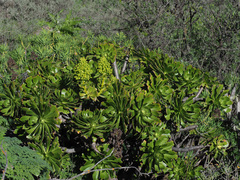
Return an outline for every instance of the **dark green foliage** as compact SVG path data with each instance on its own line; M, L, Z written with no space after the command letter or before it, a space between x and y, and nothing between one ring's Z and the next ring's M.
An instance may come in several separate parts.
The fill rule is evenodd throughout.
M59 146L58 136L52 142L50 138L47 138L46 142L45 144L41 142L42 143L30 143L30 146L36 150L38 154L40 154L44 160L50 164L52 168L53 172L57 174L61 169L62 168L67 168L69 165L68 161L69 157L66 153L64 156L64 153L60 147Z
M10 127L11 121L9 119L11 118L8 119L2 116L0 116L0 126L7 128Z
M142 163L141 162L141 166L145 171L149 172L153 172L157 177L157 173L163 172L167 172L171 161L173 161L177 158L177 154L176 153L172 151L173 143L172 141L168 142L170 137L170 131L169 129L165 129L167 125L163 124L160 124L160 125L147 128L142 134L142 139L143 139L141 151L143 152L141 159Z
M75 130L82 134L87 138L92 137L103 137L103 133L104 134L111 131L112 128L114 123L106 117L103 114L103 110L97 110L97 108L94 112L87 110L79 112L74 116L72 122L76 125Z
M109 87L107 93L106 91L107 97L107 101L102 103L106 108L105 112L103 113L106 113L107 118L109 118L112 123L114 128L120 128L124 130L124 134L127 130L127 127L129 124L131 120L132 115L131 112L131 98L129 95L128 91L120 83L116 81L111 87Z
M8 87L5 83L4 86L4 93L0 93L0 97L1 99L0 103L1 111L5 116L16 117L20 114L22 103L22 88L18 87L17 87L15 82L11 82L11 83Z
M112 149L108 149L109 144L105 144L99 147L101 153L103 153L104 154L100 154L92 151L90 153L82 155L84 159L87 162L79 169L82 171L86 171L86 172L99 161L105 157L102 155L109 156L112 151ZM116 157L112 155L109 157L101 163L97 165L94 169L101 169L110 168L108 169L120 167L120 165L119 165L121 162L120 158L116 158ZM92 178L93 180L102 179L108 179L110 175L110 177L112 177L116 176L115 172L111 170L106 170L108 171L96 171L92 174Z
M147 1L143 0L137 1L112 1L102 0L93 2L83 1L75 4L78 11L75 12L78 17L83 17L81 24L82 28L92 32L96 35L104 35L108 37L118 32L124 32L129 39L133 40L134 45L137 49L141 48L160 49L182 63L190 64L210 72L215 75L220 79L225 81L226 84L235 83L239 80L237 75L239 70L237 61L239 52L239 35L238 31L239 27L239 5L237 1L230 1L224 0L219 3L218 0L202 2L189 1L185 0L178 3L173 0L167 1ZM94 9L98 9L97 13ZM87 33L82 34L87 36Z
M40 178L47 179L49 178L49 172L52 170L48 163L42 159L40 155L39 155L34 151L25 146L21 146L22 142L18 139L16 137L12 138L8 137L4 137L2 141L3 149L7 152L8 166L6 173L6 178L11 179L17 180L28 179ZM4 169L6 164L5 155L1 152L0 159L0 169Z
M78 97L77 93L75 92L71 89L68 90L64 89L61 90L57 89L56 88L53 94L53 103L57 105L58 106L58 110L61 114L62 113L68 114L70 110L70 112L74 112L74 108L78 105L78 99L75 97Z

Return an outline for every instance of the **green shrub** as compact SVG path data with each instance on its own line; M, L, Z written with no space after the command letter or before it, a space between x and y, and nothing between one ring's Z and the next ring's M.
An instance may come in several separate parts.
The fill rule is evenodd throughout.
M20 136L52 166L51 176L59 177L59 171L74 166L68 162L70 156L66 155L68 148L74 148L72 152L78 161L74 162L76 167L73 174L84 175L88 172L93 172L92 179L104 179L122 176L129 177L130 171L132 178L144 174L148 178L167 176L177 179L185 173L190 178L195 176L199 177L201 170L220 160L222 156L226 157L231 146L231 140L227 135L219 133L216 124L225 131L230 130L224 123L219 123L226 115L232 102L229 97L225 95L228 91L214 78L207 73L193 67L184 65L158 50L152 51L148 49L136 50L132 46L123 47L116 42L101 38L95 43L82 38L78 35L61 32L49 32L45 31L38 36L33 36L28 39L22 39L22 47L28 44L27 53L19 71L27 72L28 77L23 79L20 75L10 83L6 85L0 99L0 111L7 116L13 117L16 128L14 128L16 135ZM193 163L188 165L181 152L192 153L187 159ZM129 169L128 173L120 170L121 169ZM215 111L219 112L217 117ZM66 148L66 153L62 150Z

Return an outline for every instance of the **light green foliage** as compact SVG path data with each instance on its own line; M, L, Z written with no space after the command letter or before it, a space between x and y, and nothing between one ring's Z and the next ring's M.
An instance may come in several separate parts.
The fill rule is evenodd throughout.
M112 75L112 70L110 62L109 63L104 55L103 57L101 57L97 64L97 73L98 71L101 75L105 75L108 76Z
M50 104L50 91L44 84L44 80L39 76L34 77L30 76L22 86L23 91L22 95L24 100L22 102L24 106L21 109L22 114L20 118L19 116L17 130L16 128L15 133L23 134L27 133L27 138L32 139L36 141L43 141L47 137L52 138L52 133L57 131L56 124L58 124L57 119L59 115L56 106Z
M93 51L96 55L97 58L99 59L103 57L105 57L109 62L113 63L117 57L118 53L117 55L117 50L121 50L116 48L114 44L110 43L109 43L105 41L106 42L101 43L99 46L99 47L94 48Z
M221 136L214 138L212 142L210 144L210 148L209 153L210 153L214 154L214 158L216 158L220 155L224 155L225 156L227 155L226 150L229 146L229 142L227 141L223 135L219 135Z
M9 47L5 44L1 44L0 47L0 55L1 53L0 61L1 65L0 70L1 77L0 78L3 79L3 74L7 73L6 72L7 66L7 61L9 57L8 52L9 54Z
M146 75L143 70L144 69L138 69L138 70L130 72L128 75L123 75L121 78L122 83L123 83L125 88L131 92L136 93L136 94L141 91L141 88L143 88L146 76Z
M86 59L87 58L82 57L81 59L80 57L79 63L76 65L75 70L75 79L80 82L80 86L83 85L88 82L91 77L91 76L93 72L91 65Z
M24 104L26 104L30 103L31 99L32 97L33 99L31 100L35 100L37 104L40 100L40 98L43 98L45 102L43 103L47 103L49 99L49 90L45 85L45 81L42 77L38 75L39 76L31 76L27 78L25 82L22 86L23 91L23 95L27 98L25 99L24 100Z
M68 34L73 35L74 33L75 32L80 30L81 29L75 26L81 22L79 18L72 18L71 15L71 10L64 20L62 20L61 16L60 18L60 14L64 11L62 9L61 11L56 14L56 15L49 13L50 22L43 21L39 24L47 24L51 29L52 27L53 31L58 32L59 30L59 33Z
M1 129L0 134L0 141L2 142L3 139L7 130L7 128L3 126L0 126L0 131ZM5 119L3 118L1 117L1 119Z
M37 76L37 75L41 76L46 80L48 80L50 77L51 76L55 75L60 72L60 67L59 69L60 63L61 62L56 62L55 63L54 58L47 59L49 58L43 58L45 59L41 59L35 60L34 64L32 64L26 68L29 76Z
M39 178L48 179L50 171L52 170L48 163L43 160L40 155L39 155L34 151L25 146L22 147L21 144L22 143L19 139L15 138L5 137L4 136L2 144L5 151L7 152L8 166L6 173L6 178L15 180L30 179ZM6 164L6 160L4 155L1 151L0 158L0 169L4 169ZM1 174L0 174L1 177L3 175Z
M228 96L225 95L228 93L228 90L223 90L223 85L213 85L211 90L206 92L207 97L206 100L206 105L207 105L209 110L211 111L217 108L219 108L221 110L221 113L224 113L222 112L224 109L226 112L230 112L232 110L229 107L229 105L232 105L232 102Z
M115 81L116 78L115 78L113 74L113 70L111 66L114 61L118 59L120 60L124 57L124 53L123 48L121 48L113 43L110 43L106 41L102 42L104 43L99 43L98 46L91 49L91 54L89 55L85 58L80 58L80 62L76 65L75 70L75 78L79 83L80 89L80 93L79 93L82 99L91 99L95 101L96 101L98 97L104 97L104 93L106 92L108 86ZM90 59L89 61L86 59Z
M5 83L9 83L11 78L11 75L9 71L10 70L8 66L8 63L7 63L9 59L10 55L9 54L9 46L6 44L0 44L0 65L1 63L0 70L0 92L1 94L4 90L4 85Z
M222 128L218 128L213 124L217 124L218 118L226 116L226 111L229 112L229 106L233 103L226 94L228 91L223 89L223 85L219 84L215 79L211 77L206 73L201 72L201 71L190 66L185 67L174 61L166 55L161 54L157 55L159 53L146 50L143 50L140 57L146 66L145 71L150 73L149 80L147 84L149 91L153 94L156 101L162 105L164 118L172 124L174 123L174 126L169 125L169 129L179 131L180 128L186 127L198 122L200 130L207 124L212 126L206 126L208 130L205 129L203 135L196 131L193 132L200 135L200 143L210 147L209 151L206 155L216 159L222 155L226 155L226 151L229 146L229 141L225 138L228 136L221 135L219 131ZM214 114L217 108L219 112L219 117L214 119ZM195 98L199 91L201 93L197 96L202 100L196 100ZM154 142L149 143L149 147L154 147ZM181 175L177 178L177 173L171 177L179 179ZM178 166L184 162L179 161ZM194 169L189 171L194 173ZM178 167L174 167L174 170Z
M171 119L178 123L178 127L179 125L186 126L184 121L195 122L198 120L201 106L205 108L204 113L210 108L211 113L214 109L213 105L217 103L217 105L221 110L225 109L232 104L229 97L225 96L227 90L222 91L223 87L221 84L217 90L216 88L216 84L220 84L216 80L201 71L190 66L185 67L174 61L166 55L161 54L158 56L156 51L152 52L146 50L141 53L141 58L148 68L152 69L153 76L150 76L150 80L148 83L148 85L150 92L154 93L157 101L164 104L166 112L165 118L168 120ZM200 87L205 87L205 90L200 97L205 98L207 102L203 103L194 102L194 97L190 94L197 93L200 89ZM214 99L214 103L210 103L210 99ZM206 103L210 106L209 108L206 108ZM188 96L187 100L183 99ZM212 95L209 93L206 92L212 92ZM156 76L156 79L153 77Z

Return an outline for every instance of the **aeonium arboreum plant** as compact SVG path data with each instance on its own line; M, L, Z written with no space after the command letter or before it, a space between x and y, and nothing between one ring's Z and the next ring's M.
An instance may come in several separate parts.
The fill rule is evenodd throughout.
M142 91L135 95L134 99L132 99L132 109L134 110L133 117L134 117L133 124L137 131L140 132L141 132L142 129L147 126L151 126L156 123L160 123L162 121L160 120L161 114L161 108L160 104L156 103L152 94L148 93L147 92L147 91L142 90Z
M12 81L8 87L5 83L4 86L4 93L0 93L0 110L5 116L16 117L20 114L20 112L22 105L23 94L22 93L22 87L18 86L15 81Z
M98 137L102 138L104 133L109 132L110 132L113 125L111 121L106 117L103 114L103 110L99 110L97 109L93 111L88 110L80 111L73 117L72 122L73 122L75 126L75 130L80 133L87 138L90 137L94 136L94 137L98 136Z
M233 103L228 96L225 95L228 93L228 90L224 90L223 85L217 84L219 85L214 85L208 90L204 93L205 97L203 98L206 98L206 103L205 101L204 105L208 110L210 115L210 113L214 112L212 111L218 108L220 111L222 116L223 114L223 110L228 113L229 112L232 110L228 107Z
M172 148L174 144L172 141L169 141L170 137L170 130L168 129L164 129L166 128L166 124L162 123L158 124L151 127L146 128L142 134L142 141L143 139L141 151L143 152L143 153L140 160L141 160L142 164L141 165L144 170L148 172L152 172L156 175L158 173L164 172L165 174L168 170L168 167L170 164L172 160L177 158L177 154L173 151L172 152Z
M59 140L57 136L54 140L50 140L52 139L48 137L46 141L46 143L41 142L39 143L30 143L29 145L37 151L37 153L41 155L45 161L46 161L50 164L53 169L53 172L57 173L62 169L67 167L69 159L69 155L64 153L61 148L59 144Z
M60 89L55 89L53 94L52 103L57 105L57 107L60 113L61 112L67 114L68 114L70 110L72 112L76 111L73 109L76 108L79 103L79 99L77 93L75 92L71 89L65 90L67 89L58 90Z
M45 85L45 81L42 76L37 75L39 76L32 76L28 77L22 86L23 90L24 99L23 104L25 105L29 103L29 102L33 100L33 101L38 102L40 101L40 98L42 98L44 103L48 103L49 100L51 96L50 95L50 89Z
M118 128L122 129L124 133L127 131L127 127L132 117L131 102L131 96L129 91L125 89L124 85L116 81L111 87L110 85L108 89L105 93L106 101L101 104L106 107L104 113L110 120L113 124L113 128Z
M59 122L57 119L59 116L56 106L51 105L44 102L43 103L43 98L39 98L39 102L35 102L33 98L29 103L29 107L22 107L23 115L19 120L19 125L15 131L17 133L22 133L27 135L27 138L32 139L36 141L43 141L46 137L52 138L54 133L58 130L56 126Z

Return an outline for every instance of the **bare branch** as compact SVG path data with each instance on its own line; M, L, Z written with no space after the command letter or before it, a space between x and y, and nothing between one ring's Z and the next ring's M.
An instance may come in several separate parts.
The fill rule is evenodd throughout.
M232 102L235 98L236 91L237 87L237 84L235 84L233 88L231 94L230 99ZM230 108L231 110L228 114L227 112L227 117L230 118L231 118L232 112L232 109L233 105L230 105Z
M172 150L176 152L187 152L200 149L207 147L208 146L199 145L201 146L195 146L187 148L182 148L172 147Z
M105 157L94 165L92 168L86 171L84 171L81 173L69 179L66 180L72 180L78 177L88 174L92 172L98 171L102 171L111 170L111 171L123 169L134 169L138 172L140 176L145 175L149 176L152 173L145 173L139 172L141 171L137 168L133 166L125 167L118 167L110 168L98 169L94 170L95 167L100 163L112 155L114 151L114 148L111 153L109 155ZM52 178L54 179L50 179L53 180L60 180L62 179Z
M61 148L64 152L69 154L76 153L76 152L75 148L73 148L69 149L65 147L61 147Z
M189 133L178 145L177 143L177 148L179 148L190 135Z
M127 56L126 54L125 60L121 73L124 73L126 69L129 58L128 54Z
M240 120L240 98L238 96L237 98L237 112L238 120Z
M118 71L116 59L115 60L113 64L114 72L116 77L119 81L120 83L120 79Z
M90 170L86 171L83 172L67 180L72 180L78 177L86 174L91 172L95 172L94 171L93 169L100 163L112 155L114 151L114 148L111 153L107 156L102 159L95 164Z
M201 87L196 96L193 98L193 102L200 101L198 100L203 100L203 98L198 98L203 90L203 87ZM185 99L184 97L182 101L185 102L186 102L189 97L185 97Z
M203 90L203 87L201 87L196 96L196 97L193 98L194 103L196 100L196 98L197 100L199 96Z
M190 131L190 130L198 128L198 125L193 125L189 126L185 128L178 130L181 132L186 131Z

